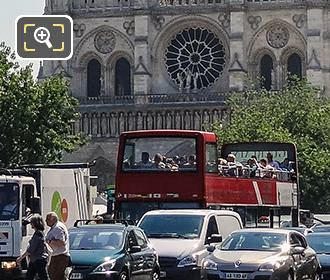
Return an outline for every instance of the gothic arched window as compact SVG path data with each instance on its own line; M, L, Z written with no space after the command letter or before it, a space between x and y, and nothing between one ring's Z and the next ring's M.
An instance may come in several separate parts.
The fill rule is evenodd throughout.
M98 97L100 93L101 85L101 65L98 60L94 59L93 59L91 60L90 60L87 66L87 96L90 97Z
M131 95L131 67L129 62L125 58L121 58L117 60L115 67L115 95Z
M267 54L263 56L260 62L260 75L262 80L261 81L261 86L268 90L270 90L272 87L272 79L273 61L272 57L269 55Z
M287 62L287 71L288 75L296 75L296 76L301 78L302 76L302 62L301 58L298 54L294 53L290 55Z

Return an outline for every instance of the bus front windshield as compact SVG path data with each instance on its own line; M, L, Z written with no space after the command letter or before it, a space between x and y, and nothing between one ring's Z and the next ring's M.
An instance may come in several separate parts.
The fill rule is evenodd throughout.
M126 139L122 164L122 171L141 172L153 172L176 171L196 171L197 161L198 159L196 155L196 138L178 137L145 137L141 138L132 138Z
M0 183L0 220L16 220L18 219L19 207L19 202L18 198L19 198L18 186L17 184L7 183Z

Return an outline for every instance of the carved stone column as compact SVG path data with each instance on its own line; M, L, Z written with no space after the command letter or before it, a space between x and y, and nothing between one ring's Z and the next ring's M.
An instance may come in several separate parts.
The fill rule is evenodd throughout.
M324 15L323 9L320 7L314 7L312 6L308 8L307 13L307 64L306 71L308 79L315 85L319 86L322 90L324 87L324 82L321 61L322 63L323 47L321 37L321 31L324 25L323 21Z
M245 62L243 61L244 55L244 47L243 42L244 26L245 12L238 10L239 11L233 10L235 11L231 11L230 18L231 18L230 23L230 56L229 79L229 88L232 90L241 90L243 89L246 71L245 66ZM230 0L235 4L237 4L237 1Z
M137 103L143 104L148 102L147 98L143 98L143 95L149 94L150 88L151 79L150 60L150 53L148 41L150 20L148 15L136 15L135 18L135 58L134 81L134 94L139 96L137 98Z

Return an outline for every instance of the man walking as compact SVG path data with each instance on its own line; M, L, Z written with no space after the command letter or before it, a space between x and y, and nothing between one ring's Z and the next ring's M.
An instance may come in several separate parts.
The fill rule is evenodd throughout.
M54 212L49 212L46 217L46 222L50 229L47 235L46 240L53 250L50 263L48 269L50 280L65 280L65 271L69 264L69 258L70 260L69 254L68 235L68 231L66 227L62 222L58 221L58 215Z

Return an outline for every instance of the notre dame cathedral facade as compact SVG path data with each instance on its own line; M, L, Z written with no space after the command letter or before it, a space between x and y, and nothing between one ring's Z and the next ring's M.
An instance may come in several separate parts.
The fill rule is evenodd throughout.
M118 136L122 131L144 129L202 129L204 125L226 118L226 111L223 105L224 100L232 90L242 90L247 77L254 79L262 77L263 86L276 91L285 85L288 73L305 76L314 84L319 86L325 95L330 95L330 0L46 0L45 14L67 14L73 18L74 50L72 58L67 61L45 61L40 68L39 78L62 72L71 83L72 94L79 99L80 121L73 126L73 133L81 132L90 138L90 142L74 154L65 156L65 161L96 161L93 173L99 177L98 183L101 187L114 182L114 173Z

